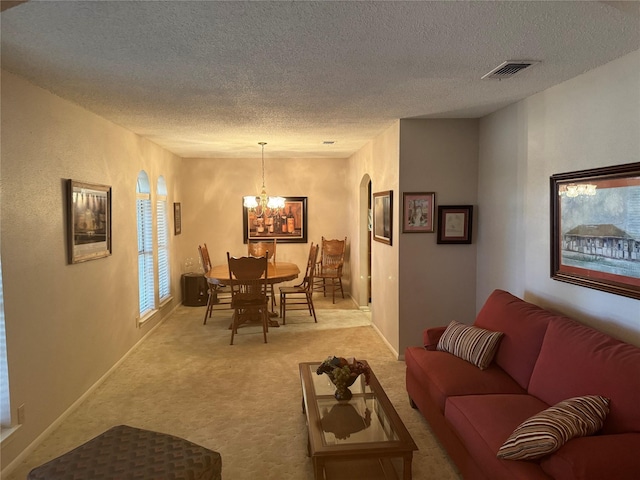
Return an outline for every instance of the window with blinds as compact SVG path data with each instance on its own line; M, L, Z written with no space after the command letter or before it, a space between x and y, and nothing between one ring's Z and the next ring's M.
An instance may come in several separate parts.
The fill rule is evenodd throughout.
M5 333L5 321L3 297L2 275L1 260L0 261L0 427L5 428L11 426L11 415L9 389L8 367L7 360L6 338Z
M153 262L153 245L152 212L150 189L147 173L141 171L138 177L137 188L137 226L138 248L139 296L139 310L140 318L142 318L156 308L155 299L155 286Z
M158 261L158 272L159 294L160 302L168 298L171 292L170 277L169 254L169 233L167 199L167 190L164 178L161 175L158 180L156 205L157 225Z

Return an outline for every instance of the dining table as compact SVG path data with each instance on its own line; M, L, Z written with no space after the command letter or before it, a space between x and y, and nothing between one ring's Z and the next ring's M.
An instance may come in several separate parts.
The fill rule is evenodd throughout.
M268 262L267 273L267 284L272 285L296 279L300 273L300 269L296 264L287 262ZM210 283L222 285L230 285L234 283L235 279L230 278L230 274L228 264L214 265L208 272L205 272L205 276ZM275 297L271 299L272 309L271 316L277 316L274 310ZM270 320L269 326L279 327L278 320Z

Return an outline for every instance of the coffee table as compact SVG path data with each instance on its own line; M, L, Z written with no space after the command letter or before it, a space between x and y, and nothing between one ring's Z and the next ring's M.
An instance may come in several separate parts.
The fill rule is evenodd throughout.
M306 416L308 431L308 451L313 463L315 480L321 480L332 477L332 472L343 478L375 478L412 480L411 466L413 453L418 448L382 388L373 371L370 376L370 385L365 385L364 374L360 376L350 388L353 394L349 401L337 401L334 396L335 388L326 374L317 375L316 370L321 362L300 362L299 367L303 394L302 409Z

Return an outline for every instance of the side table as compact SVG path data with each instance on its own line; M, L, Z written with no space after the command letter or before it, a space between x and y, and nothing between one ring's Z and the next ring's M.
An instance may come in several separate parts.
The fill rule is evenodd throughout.
M192 273L186 273L181 276L182 298L182 304L186 306L206 306L208 298L208 288L207 281L203 274L194 272Z

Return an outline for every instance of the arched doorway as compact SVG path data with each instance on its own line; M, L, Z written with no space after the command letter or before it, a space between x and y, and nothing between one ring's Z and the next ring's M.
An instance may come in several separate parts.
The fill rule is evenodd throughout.
M368 308L371 301L371 202L371 179L369 175L365 174L360 182L359 195L359 262L360 270L359 274L358 297L358 304L361 309Z

